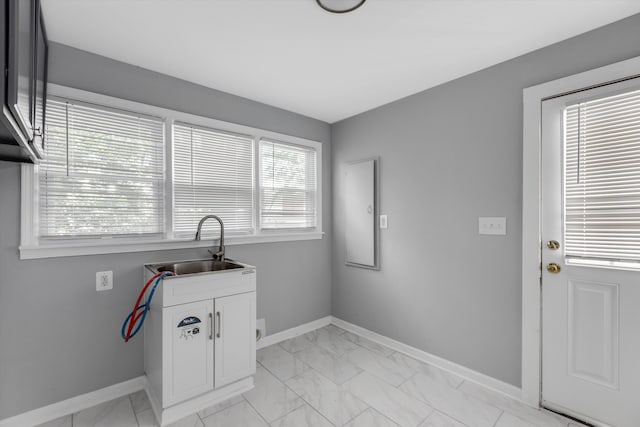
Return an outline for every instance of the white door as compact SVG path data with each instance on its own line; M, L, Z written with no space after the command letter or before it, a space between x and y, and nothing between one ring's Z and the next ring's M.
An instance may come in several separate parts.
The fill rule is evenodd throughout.
M213 343L212 328L213 300L195 302L163 308L163 351L166 358L163 385L163 408L213 389Z
M544 101L542 107L542 300L542 406L597 424L624 427L640 427L640 82L635 79Z
M215 387L217 388L254 374L256 370L256 292L249 292L215 299Z

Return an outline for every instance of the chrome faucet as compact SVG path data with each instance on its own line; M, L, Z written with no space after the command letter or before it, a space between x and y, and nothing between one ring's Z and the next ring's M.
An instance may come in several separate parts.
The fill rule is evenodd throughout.
M196 242L201 240L201 230L203 225L206 220L211 218L215 219L219 222L220 226L220 238L218 250L214 253L213 251L209 250L208 251L214 258L224 262L225 255L224 236L224 226L223 222L219 216L213 215L206 215L199 221L195 238Z

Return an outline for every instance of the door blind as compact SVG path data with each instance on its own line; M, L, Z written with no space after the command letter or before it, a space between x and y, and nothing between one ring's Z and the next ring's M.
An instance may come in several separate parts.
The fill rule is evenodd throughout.
M50 97L47 103L47 118L45 132L45 155L39 166L39 232L41 238L140 235L162 233L164 225L164 148L162 119L109 108L73 102Z
M567 258L577 258L589 260L626 261L640 261L640 90L570 105L565 112L565 251Z
M265 139L260 139L260 224L262 230L289 229L308 229L316 227L316 153L314 149Z
M199 219L206 215L215 214L223 220L226 234L249 234L253 232L253 156L253 137L220 130L198 127L184 123L175 123L173 131L174 152L173 156L174 176L174 212L173 216L175 237L194 237ZM208 220L203 229L203 237L211 238L219 234L217 222Z

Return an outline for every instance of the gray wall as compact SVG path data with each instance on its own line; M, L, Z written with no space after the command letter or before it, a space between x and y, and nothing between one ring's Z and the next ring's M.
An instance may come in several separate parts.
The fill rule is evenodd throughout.
M332 126L334 215L332 311L335 316L517 386L521 380L521 284L522 88L640 55L640 14L630 18L517 58L345 120ZM374 271L345 267L344 262L343 166L346 162L380 155L381 213L389 215L389 229L381 231L381 271ZM507 216L507 236L478 236L478 216Z
M270 334L331 314L430 352L518 386L520 382L520 297L522 88L638 55L640 54L640 15L496 66L332 125L268 106L60 45L52 45L51 82L321 141L324 145L324 240L228 247L229 255L258 266L258 317L266 317ZM17 165L0 161L0 419L142 375L142 344L140 338L125 346L119 338L119 328L141 285L141 265L148 262L206 256L205 250L164 251L20 261L18 257L19 232L20 170ZM381 212L389 215L389 229L381 232L381 271L362 270L343 266L342 166L344 162L379 155L381 159ZM508 235L501 237L477 235L477 216L507 216ZM95 292L95 271L114 270L114 290L100 293ZM335 219L331 241L331 212Z
M143 374L143 352L141 335L126 345L120 338L120 326L142 285L142 265L148 262L209 256L205 249L116 254L21 261L18 256L20 221L20 166L0 161L0 420L5 418L136 377ZM258 317L266 317L268 332L272 334L331 314L330 240L331 222L330 126L326 123L67 47L53 44L51 54L50 81L59 84L320 141L323 145L323 207L324 229L328 234L321 240L250 245L229 246L226 251L230 257L255 265L258 270ZM114 270L114 290L99 293L95 292L95 271ZM290 301L284 309L282 300Z

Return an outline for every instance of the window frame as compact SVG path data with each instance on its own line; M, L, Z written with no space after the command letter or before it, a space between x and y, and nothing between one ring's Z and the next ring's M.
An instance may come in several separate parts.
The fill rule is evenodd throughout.
M264 140L265 143L278 144L283 146L306 149L309 146L303 146L285 141L270 139L261 137L257 139L254 147L257 151L255 154L256 158L255 163L256 164L255 171L256 176L255 181L256 188L255 195L256 204L255 209L255 231L263 234L278 233L282 232L282 230L286 230L294 232L308 232L316 227L304 227L298 228L290 227L286 227L282 229L274 228L264 228L262 197L262 190L261 181L262 177L261 156L261 144ZM318 220L317 210L318 194L318 176L316 170L316 187L315 192L316 214L315 222L317 228ZM316 153L316 163L315 168L318 169L317 150Z
M49 84L48 93L55 97L153 116L162 117L164 121L165 149L165 198L164 202L165 222L161 238L153 237L104 237L93 239L61 239L54 242L43 242L38 237L38 165L23 164L21 168L21 237L19 249L20 259L30 259L86 255L210 247L217 239L206 239L199 241L186 238L175 238L173 228L173 122L187 123L195 126L251 135L253 139L254 149L254 195L253 218L254 222L259 221L259 143L261 138L281 141L287 143L311 148L316 151L316 212L317 220L315 230L271 230L262 233L257 226L253 234L240 236L225 236L225 245L231 245L322 239L322 170L323 166L322 143L311 140L243 125L113 97L54 84Z
M52 95L48 98L60 103L65 103L67 108L66 112L68 121L75 114L70 112L77 108L81 111L88 109L95 109L107 114L128 114L133 117L156 121L157 129L161 133L160 138L154 141L160 143L155 146L161 156L157 164L157 170L162 176L155 181L162 191L155 200L159 203L158 208L162 208L162 218L153 222L158 228L158 232L148 233L139 233L132 232L125 234L103 234L100 238L123 238L128 236L132 236L150 238L157 238L164 235L165 230L164 209L165 198L164 193L166 186L166 151L165 118L120 108L114 108L110 106L100 105L66 97L60 97ZM68 242L70 241L95 240L99 239L94 235L77 235L73 236L52 236L42 237L43 241L47 241L52 242L57 241ZM67 122L67 129L65 135L67 137L68 155L66 160L67 172L75 170L77 163L69 161L69 153L73 151L71 148L71 127L70 122ZM146 181L134 175L132 176L123 175L119 178L126 180L138 181ZM95 175L83 173L86 177L101 178L101 175ZM37 181L34 185L40 188L39 184ZM54 170L54 177L57 175ZM68 106L72 106L71 111ZM111 179L115 178L112 174ZM43 230L36 230L40 232Z
M250 233L235 233L230 228L225 226L225 235L229 238L235 235L248 236L256 234L256 214L255 209L256 205L255 184L256 162L255 151L256 145L254 136L249 134L243 134L236 132L232 132L226 129L206 127L176 120L173 123L173 130L176 131L176 125L192 129L196 129L203 132L224 133L229 136L244 138L251 140L251 164L248 166L251 174L251 208ZM176 201L173 197L171 200L172 206L172 219L175 217ZM176 136L172 134L172 154L175 155L176 147L174 143ZM173 220L171 228L175 235L181 234L176 230L175 223ZM175 193L175 178L172 181L172 189L174 195ZM221 217L225 216L220 211L215 214ZM208 235L203 226L203 236ZM172 170L174 178L177 171ZM193 171L194 163L192 161L191 167ZM214 228L219 227L215 224ZM198 166L202 166L200 163Z

